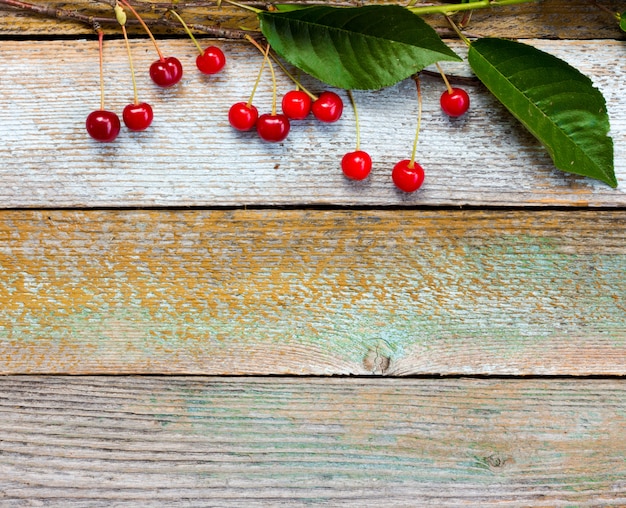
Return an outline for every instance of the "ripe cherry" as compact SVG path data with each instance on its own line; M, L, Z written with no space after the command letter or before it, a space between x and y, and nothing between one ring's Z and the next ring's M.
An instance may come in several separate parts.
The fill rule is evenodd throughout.
M333 92L329 91L325 91L320 95L318 99L313 102L312 107L313 115L320 121L329 123L336 122L341 117L343 110L343 102L340 96Z
M290 123L288 117L283 114L263 114L258 119L256 125L257 131L259 135L263 140L273 142L280 142L286 138L290 129Z
M153 111L151 106L147 103L131 103L124 108L122 117L127 128L133 131L142 131L146 129L151 125L153 118Z
M397 163L392 170L392 179L397 188L405 192L413 192L420 188L424 181L425 176L424 171L421 165L408 159L404 159Z
M116 113L105 110L97 110L90 113L86 120L86 130L93 139L103 142L110 142L116 139L120 131L121 126L119 118Z
M448 116L455 117L460 117L468 111L470 104L470 99L468 94L462 88L452 88L449 90L444 91L440 98L440 104L442 109Z
M222 70L226 62L226 58L222 50L216 46L208 46L196 59L196 65L201 73L210 75L217 73Z
M363 180L369 175L372 167L372 162L371 158L367 152L360 150L347 153L343 156L341 163L342 171L347 178L355 180Z
M311 110L312 101L308 94L301 90L291 90L283 96L281 104L283 113L289 118L295 120L301 120L307 117Z
M175 57L168 57L157 60L150 65L150 75L155 84L161 87L170 87L175 85L181 80L183 73L183 68L181 62Z
M228 116L229 122L233 128L242 131L249 131L255 126L259 115L256 107L246 102L240 102L233 104L229 110Z

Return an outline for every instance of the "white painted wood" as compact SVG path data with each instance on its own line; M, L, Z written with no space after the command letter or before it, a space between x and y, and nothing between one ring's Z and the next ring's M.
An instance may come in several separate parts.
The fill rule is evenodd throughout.
M226 72L216 77L201 77L194 68L195 49L189 40L162 41L163 52L179 56L187 68L182 84L171 90L158 90L147 79L147 67L155 57L149 41L133 41L133 51L139 73L140 99L153 103L156 119L149 133L122 133L114 144L100 144L89 139L84 129L84 117L99 105L97 42L93 41L0 41L0 130L2 161L0 168L0 207L232 206L311 205L526 205L623 206L626 202L623 185L615 190L600 182L562 173L554 168L544 149L480 86L471 86L472 110L464 119L450 121L439 111L438 96L443 86L438 78L423 78L424 114L418 156L428 175L421 191L408 195L395 191L389 176L394 162L410 156L417 111L415 85L409 80L382 91L355 93L361 119L362 148L370 152L375 162L372 176L363 183L347 182L338 165L343 154L354 149L354 117L349 104L342 122L326 126L312 120L295 123L288 141L277 145L260 142L255 135L235 133L225 118L230 104L248 98L261 58L245 43L221 42L229 58ZM626 179L626 98L623 93L624 69L618 64L625 48L620 41L530 41L534 45L565 59L591 75L608 100L618 180ZM122 41L109 41L105 45L107 107L119 112L132 98L129 72ZM264 113L271 108L271 86L267 72L254 101ZM468 73L466 64L446 67L451 72ZM292 86L282 76L278 87L282 93ZM305 80L315 93L320 91L320 84Z

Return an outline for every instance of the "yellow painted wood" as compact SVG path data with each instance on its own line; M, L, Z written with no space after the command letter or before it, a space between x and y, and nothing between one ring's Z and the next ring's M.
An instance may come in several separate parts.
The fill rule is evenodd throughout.
M90 139L84 129L85 117L99 106L97 43L84 41L0 41L0 134L4 156L0 171L0 208L41 207L212 206L335 205L417 205L626 206L626 193L623 183L616 190L603 183L556 170L545 149L480 86L469 86L473 107L465 118L451 122L441 111L438 100L444 85L440 78L423 78L423 118L417 157L427 173L423 188L413 195L397 192L390 178L391 169L401 159L410 157L417 119L416 85L410 80L381 91L355 93L361 129L361 146L373 157L374 165L370 179L357 183L348 181L340 171L341 156L355 147L354 115L344 91L345 113L340 123L324 125L312 118L294 124L284 144L262 143L254 133L238 133L226 121L231 104L248 98L261 61L258 51L243 43L221 43L229 59L223 75L202 78L195 69L195 48L188 40L164 41L163 52L178 55L187 69L182 83L167 91L153 85L146 73L156 55L149 41L136 41L133 46L138 74L139 98L152 103L156 117L149 131L141 133L122 132L114 144L101 144ZM616 85L626 80L625 68L613 64L623 56L624 44L620 41L536 41L531 43L572 63L591 76L606 96L615 146L616 175L620 183L626 180L626 97ZM105 46L105 107L119 113L133 98L124 43L107 40ZM269 73L254 98L260 112L270 111L272 100ZM444 66L453 73L469 74L467 64ZM294 86L279 73L279 89L282 94ZM304 81L316 93L326 88L314 80ZM467 49L458 44L454 47L462 54Z
M75 373L342 374L625 374L626 356L626 283L625 212L362 210L260 210L44 211L5 211L0 214L0 373Z
M476 507L528 506L537 507L618 507L626 505L626 384L621 380L518 379L512 380L431 379L272 379L268 378L0 377L0 502L7 506L35 505L74 506L196 506L245 507L303 506Z
M584 39L605 38L624 38L611 14L586 0L545 0L534 3L476 11L468 29L471 34L503 37ZM38 36L55 34L78 35L91 33L91 29L83 24L74 22L51 22L48 18L29 15L12 9L0 7L0 34ZM255 16L244 10L223 3L218 9L215 2L206 2L204 7L186 7L184 2L177 2L177 9L188 23L202 25L216 25L228 28L257 27ZM70 4L56 0L47 2L33 2L51 8L69 9L86 15L112 17L111 11L106 2L96 2L85 0L75 1ZM139 2L135 2L147 20L159 19L163 14L163 10L143 8ZM609 11L622 12L623 2L616 0L604 0L601 5ZM450 32L447 24L441 16L426 16L427 20L435 27ZM154 33L161 34L181 33L180 29L169 27L157 28ZM329 2L339 5L360 5L364 3L356 0ZM374 3L389 4L404 4L395 0L368 0L368 4ZM131 33L142 33L142 29L131 26ZM143 4L154 3L163 5L163 2L150 1ZM115 31L114 25L108 30Z

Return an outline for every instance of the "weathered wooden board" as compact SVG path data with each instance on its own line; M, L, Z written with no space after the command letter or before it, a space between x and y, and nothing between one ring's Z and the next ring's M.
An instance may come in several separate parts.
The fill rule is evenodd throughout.
M0 373L117 373L298 374L624 374L626 362L626 211L558 211L336 210L261 210L45 211L5 211L0 214Z
M136 506L289 507L312 506L353 507L373 506L554 507L626 506L626 384L621 380L489 380L443 379L436 380L326 379L104 378L0 377L0 503L6 506Z
M473 15L469 31L476 34L505 37L582 39L603 38L619 39L624 37L611 13L623 11L623 2L619 0L603 0L600 8L596 3L585 0L546 0L539 2L476 11ZM89 34L91 28L81 23L52 21L48 18L29 15L25 12L0 6L0 35L34 36L59 34L66 35ZM227 28L256 27L255 17L245 10L224 3L218 8L215 2L206 2L203 7L195 7L202 3L177 1L176 6L188 23L206 26L214 24ZM107 3L84 0L69 2L53 0L46 2L32 2L53 9L68 9L92 16L111 16L111 10ZM438 28L447 29L448 25L442 16L427 16L429 23ZM147 20L160 19L164 10L154 9L154 13L147 9L142 9ZM331 3L346 6L361 5L365 2L355 0L342 0ZM155 33L181 33L180 29L176 30L172 27L155 27ZM394 4L403 3L396 0L368 0L367 3ZM163 1L150 3L164 5Z
M445 118L437 102L443 86L439 79L424 78L424 113L418 158L428 173L425 185L418 193L407 195L396 191L389 176L394 163L410 156L417 115L415 84L410 80L382 91L356 93L361 122L362 147L370 152L375 162L372 176L364 183L350 183L342 176L339 165L343 154L354 149L355 135L354 116L349 106L339 124L323 125L310 119L294 125L287 142L269 145L250 133L240 134L229 126L226 115L231 104L248 98L261 58L243 43L230 43L228 71L217 77L204 79L190 68L182 83L174 90L156 90L143 72L140 81L140 99L153 103L156 119L149 133L123 133L114 144L99 144L88 137L83 126L87 114L99 105L97 49L94 41L0 41L0 135L3 140L0 197L1 207L208 206L340 204L345 205L539 205L622 206L626 203L624 186L614 189L593 180L556 171L545 150L480 86L472 87L473 111L457 122ZM626 180L626 98L619 83L626 81L623 67L613 63L621 59L625 48L620 41L560 42L536 40L531 42L576 64L583 72L590 73L607 98L616 148L616 170L619 181ZM106 45L107 107L119 111L133 99L123 42L113 41ZM177 54L188 65L193 65L194 47L186 41L168 41L163 46L166 54ZM154 58L150 42L136 42L137 69L146 69ZM263 112L271 107L271 85L265 81L254 100ZM465 64L447 69L467 73ZM285 92L291 85L283 78L279 87ZM308 82L316 93L321 85Z

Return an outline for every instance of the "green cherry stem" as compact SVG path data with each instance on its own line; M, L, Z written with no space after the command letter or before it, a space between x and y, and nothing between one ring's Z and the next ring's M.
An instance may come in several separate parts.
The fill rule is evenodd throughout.
M466 45L468 47L472 46L471 45L471 41L464 35L456 24L452 19L450 16L446 15L445 17L448 23L458 36Z
M429 6L419 6L415 7L416 0L411 0L407 8L416 15L435 14L440 14L449 15L457 12L494 7L513 5L527 3L535 2L539 0L483 0L471 1L467 3L450 4Z
M273 87L272 96L272 105L271 114L276 116L277 110L277 85L275 72L271 61L269 57L270 46L269 43L264 50L257 41L249 36L245 38L258 49L264 56L264 64L266 61L269 66L272 78ZM258 83L258 80L256 85L255 83L255 90ZM260 73L258 78L260 81Z
M303 86L301 82L294 76L288 70L284 65L274 54L270 53L271 57L274 61L281 69L284 73L296 86L296 87L304 92L314 101L318 99L318 97Z
M120 0L121 3L130 10L142 26L150 38L154 46L160 60L164 62L165 58L159 48L156 40L148 26L134 8L125 0Z
M360 151L360 128L358 110L354 96L352 90L348 89L347 91L354 113L355 117L356 139L356 151Z
M268 60L268 55L270 47L269 44L265 50L251 37L247 34L244 38L256 47L264 55L263 61L258 73L250 96L246 106L250 107L252 105L253 99L261 79L262 75L265 65Z
M137 87L134 68L133 62L130 45L127 32L125 25L121 25L121 27L123 34L127 51L132 82L133 90L134 102L135 106L139 104L138 96Z
M103 46L104 32L100 29L98 29L98 35L99 57L99 62L100 84L100 110L104 110L104 81L103 58Z
M175 11L170 9L171 10L167 11L174 15L181 24L183 27L185 31L191 39L201 55L203 54L203 50L202 48L195 37L186 23L179 14Z
M415 75L414 80L416 84L418 107L418 114L416 131L414 139L413 147L409 167L412 168L414 167L421 126L422 112L422 101L421 84L420 80L419 75Z
M436 66L443 80L448 91L448 93L452 94L453 92L452 86L450 85L449 80L448 80L446 75L438 62L436 62Z
M251 11L257 14L263 12L262 10L257 8L239 3L232 0L218 0L217 6L219 7L222 2L223 1L227 3L246 10Z

